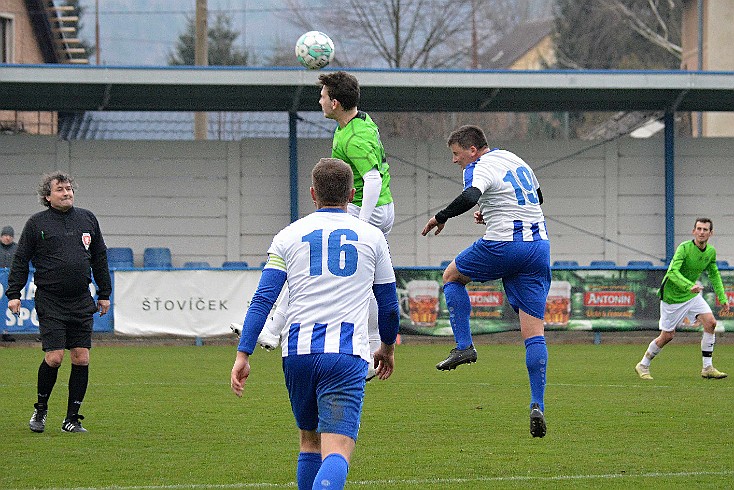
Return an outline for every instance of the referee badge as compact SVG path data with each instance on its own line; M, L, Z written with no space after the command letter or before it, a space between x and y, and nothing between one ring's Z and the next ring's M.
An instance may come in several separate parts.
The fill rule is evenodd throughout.
M86 250L88 250L91 243L91 234L89 233L83 233L82 236L82 242L85 247Z

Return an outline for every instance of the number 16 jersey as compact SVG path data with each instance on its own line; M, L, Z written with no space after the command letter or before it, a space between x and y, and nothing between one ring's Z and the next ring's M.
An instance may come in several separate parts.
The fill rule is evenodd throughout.
M276 235L268 251L269 259L265 267L280 269L286 271L289 294L286 323L288 340L282 344L282 356L318 353L341 353L359 356L369 362L370 358L367 328L368 308L373 284L395 283L395 277L386 239L379 229L339 209L323 208L294 222Z

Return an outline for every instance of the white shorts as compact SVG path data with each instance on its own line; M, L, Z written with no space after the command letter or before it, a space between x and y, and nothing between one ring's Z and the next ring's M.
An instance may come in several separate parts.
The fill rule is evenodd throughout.
M394 213L394 203L391 202L387 204L375 207L375 208L368 222L381 230L386 237L387 237L391 230L393 225L395 216ZM348 213L353 216L359 217L360 211L361 208L349 202L348 207Z
M703 299L702 295L699 294L684 303L670 304L660 301L660 312L659 329L665 331L673 331L687 319L689 320L690 324L694 323L697 315L701 314L712 313L711 309L707 302Z

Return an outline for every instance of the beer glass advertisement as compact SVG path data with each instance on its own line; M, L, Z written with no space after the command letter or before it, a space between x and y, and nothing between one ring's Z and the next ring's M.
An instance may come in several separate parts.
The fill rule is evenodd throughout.
M620 267L613 269L588 269L554 270L545 310L545 327L549 330L590 330L597 331L658 330L660 300L656 294L666 272L664 268L642 270ZM408 268L395 270L401 313L401 333L441 336L452 336L449 314L442 288L442 270L423 268ZM472 334L519 330L518 316L507 302L501 280L484 283L468 283L467 288L472 308L470 320ZM717 331L734 331L734 312L724 313L705 272L699 279L704 288L703 295L718 320ZM734 304L734 270L721 270L722 281L730 304ZM700 330L694 319L685 319L679 330Z

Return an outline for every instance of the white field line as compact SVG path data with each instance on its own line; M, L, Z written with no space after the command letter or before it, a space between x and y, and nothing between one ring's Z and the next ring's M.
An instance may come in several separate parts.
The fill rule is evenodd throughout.
M666 472L654 472L635 474L626 473L577 475L539 476L475 477L459 478L411 479L348 480L348 485L372 486L382 488L393 485L401 485L420 486L432 484L449 485L494 482L540 482L624 479L655 478L683 478L707 476L716 477L734 477L734 471ZM55 487L39 490L162 490L207 489L238 489L261 488L296 488L296 482L280 483L262 483L225 484L215 485L200 484L184 485L119 486L99 487Z

